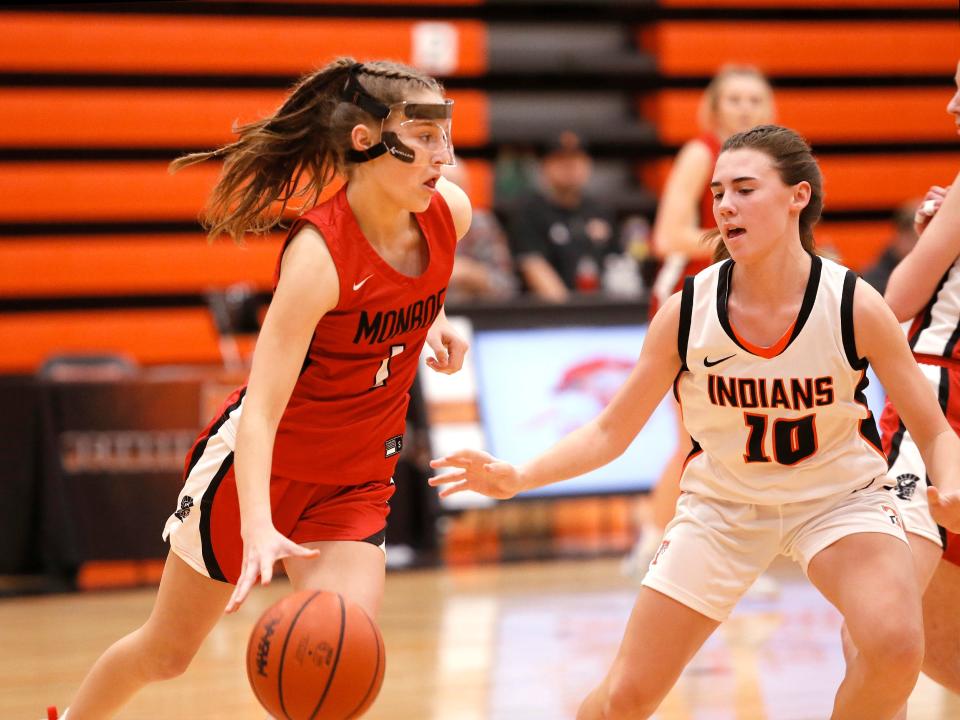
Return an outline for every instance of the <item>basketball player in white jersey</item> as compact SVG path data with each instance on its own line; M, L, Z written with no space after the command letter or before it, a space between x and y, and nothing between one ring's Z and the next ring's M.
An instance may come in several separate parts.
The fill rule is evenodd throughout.
M634 372L603 412L540 456L516 468L479 451L463 450L433 462L435 468L456 468L431 480L446 495L468 489L499 498L591 471L623 453L672 384L694 445L681 476L682 499L642 585L616 659L604 680L581 704L578 719L645 718L652 715L693 655L730 612L741 595L779 553L793 557L824 596L842 612L855 645L832 709L834 720L890 720L903 705L915 684L923 654L919 591L899 513L884 487L887 466L873 419L862 395L869 362L893 397L943 495L931 490L931 510L943 526L960 529L960 439L951 431L908 348L899 325L880 295L843 267L813 254L813 229L822 208L822 176L806 142L790 129L767 125L732 136L724 144L713 174L714 213L726 258L689 279L653 319Z
M931 392L935 394L953 430L960 434L960 177L948 188L933 186L914 216L919 239L916 245L892 273L884 297L899 320L913 320L907 338ZM901 511L913 553L923 598L923 618L925 634L925 655L922 668L926 675L956 693L960 693L960 614L957 607L960 596L960 536L937 526L928 509L925 489L931 479L913 433L902 422L898 401L888 402L882 416L883 442L890 461L889 484L894 485L892 496ZM946 108L960 132L960 62L955 73L956 90Z

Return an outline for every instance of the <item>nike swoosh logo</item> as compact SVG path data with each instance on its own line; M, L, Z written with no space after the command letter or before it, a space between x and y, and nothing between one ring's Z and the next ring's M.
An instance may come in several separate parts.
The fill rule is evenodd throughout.
M373 275L371 274L362 280L353 284L353 290L356 291L360 289Z
M734 357L735 357L736 353L730 355L714 361L709 360L709 358L704 358L704 366L709 368L719 364Z

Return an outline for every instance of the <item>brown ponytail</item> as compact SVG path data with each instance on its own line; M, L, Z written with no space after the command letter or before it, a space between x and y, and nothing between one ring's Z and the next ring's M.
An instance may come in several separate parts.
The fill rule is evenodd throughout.
M802 247L811 254L816 253L813 229L820 218L823 206L823 181L820 169L810 147L803 137L791 129L775 125L759 125L747 131L733 135L724 142L721 152L743 149L753 149L767 154L773 161L783 183L787 185L795 185L802 181L808 182L811 188L810 200L799 216L799 232ZM714 243L713 261L716 262L730 257L719 230L715 229L703 235L700 241L705 244Z
M300 79L273 116L235 128L238 139L213 151L194 153L177 158L170 165L171 172L214 158L223 158L223 169L200 220L211 238L225 232L238 242L246 232L263 233L278 225L291 198L307 196L304 206L314 205L322 190L349 165L345 155L350 146L351 130L358 124L374 125L375 119L356 105L341 99L341 93L351 72L356 72L358 81L370 95L387 105L402 101L410 90L425 89L442 94L442 86L432 78L400 64L384 61L365 63L358 67L353 58L339 58L323 68ZM303 188L297 189L305 174L307 182ZM271 210L278 201L282 204L279 210Z

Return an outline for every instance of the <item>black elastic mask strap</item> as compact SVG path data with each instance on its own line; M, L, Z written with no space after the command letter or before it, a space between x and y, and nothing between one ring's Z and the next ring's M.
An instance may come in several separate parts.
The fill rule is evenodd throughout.
M346 157L350 162L361 163L366 162L374 159L386 153L388 149L383 141L371 147L364 150L349 149L346 153Z
M355 63L350 69L347 80L341 93L341 99L359 107L374 117L381 120L385 119L390 113L389 107L372 97L361 85L357 78L358 73L362 71L364 66L360 63Z

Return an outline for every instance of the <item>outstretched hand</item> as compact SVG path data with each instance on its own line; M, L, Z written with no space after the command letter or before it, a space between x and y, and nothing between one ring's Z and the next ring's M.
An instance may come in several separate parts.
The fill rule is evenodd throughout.
M320 551L301 546L279 533L273 526L251 533L250 539L244 538L244 554L240 574L234 591L225 609L225 613L234 613L241 605L259 576L261 585L267 585L272 581L273 567L276 561L286 557L317 557Z
M471 490L495 499L509 499L521 490L521 479L517 468L510 464L499 460L487 453L475 450L463 449L444 457L431 460L430 465L433 469L448 468L456 468L452 472L441 474L429 479L429 484L434 487L443 486L440 492L440 497L446 497L465 490Z
M933 486L929 486L927 490L927 498L931 516L941 526L954 533L960 533L960 490L955 490L944 492Z

